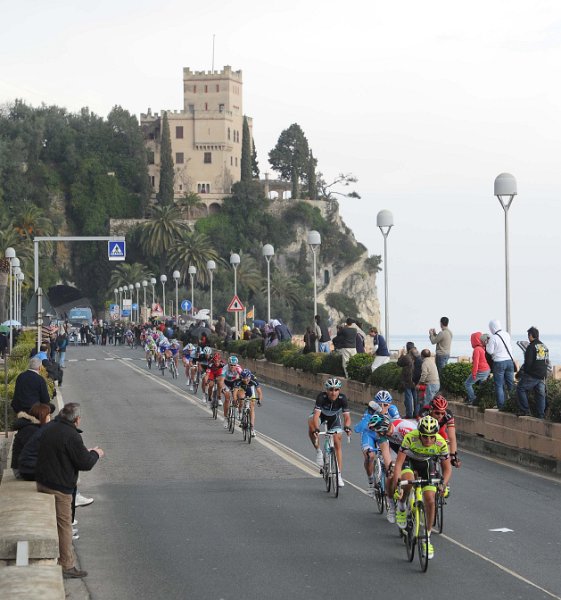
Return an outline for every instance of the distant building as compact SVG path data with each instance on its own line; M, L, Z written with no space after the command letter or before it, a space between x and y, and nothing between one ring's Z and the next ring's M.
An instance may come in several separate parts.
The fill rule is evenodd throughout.
M183 110L166 111L169 123L175 175L174 185L175 197L179 198L190 192L198 193L212 213L212 201L221 199L230 194L233 183L240 181L243 125L243 93L242 70L234 71L226 65L222 71L192 71L188 68L183 68L183 91L184 103ZM160 165L160 149L163 113L154 115L149 108L147 114L141 114L141 126L149 154L149 174L154 196L159 189ZM252 133L252 120L248 117L249 128Z

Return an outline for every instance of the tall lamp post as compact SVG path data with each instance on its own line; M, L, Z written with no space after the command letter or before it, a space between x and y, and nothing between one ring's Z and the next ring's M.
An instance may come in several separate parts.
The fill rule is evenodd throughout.
M122 310L122 304L123 292L123 288L121 285L118 289L119 295L119 312L118 316L119 320L121 320Z
M114 289L115 300L115 304L119 303L118 302L119 289L117 288Z
M136 314L137 318L137 322L139 325L141 321L140 316L140 315L139 292L141 287L140 282L135 282L134 286L136 290L136 298L137 310Z
M274 247L270 244L265 244L262 249L263 256L266 260L267 264L267 316L267 322L271 322L271 309L270 286L270 262L274 254ZM315 282L315 275L314 280Z
M237 297L237 268L241 261L239 254L233 252L230 257L230 263L234 270L234 293ZM236 331L235 335L239 337L238 322L238 310L235 313L235 331Z
M209 272L210 284L210 325L212 328L213 318L213 272L216 268L216 264L214 260L207 260L207 268Z
M389 337L390 337L389 330L389 317L388 294L388 272L387 249L387 239L390 231L394 224L393 215L389 210L382 210L377 215L377 225L381 232L384 238L384 274L385 302L384 306L385 312L385 332L386 342L389 350L390 346Z
M148 317L146 301L146 289L148 285L148 281L144 279L141 283L143 290L143 301L144 313L144 317L143 321L146 322L148 321Z
M12 285L11 286L13 262L16 257L16 252L13 247L8 247L5 251L5 257L9 262L9 310L8 317L9 321L13 321L13 308ZM13 328L10 322L9 333L9 350L11 354L13 342Z
M152 304L155 304L155 286L157 282L157 281L153 276L150 280L150 282L152 289Z
M179 316L178 293L178 284L180 277L180 273L178 270L174 270L172 276L175 282L175 305L176 325L178 331L179 329Z
M188 267L188 272L190 277L191 285L191 316L193 316L194 312L194 277L197 271L197 270L195 266L192 265Z
M162 285L163 302L162 300L162 308L164 320L165 322L165 313L166 309L165 296L165 284L167 281L167 277L164 273L160 276L160 280Z
M509 333L511 332L510 303L510 289L509 266L509 247L508 224L508 212L515 195L517 195L517 183L515 177L508 173L501 173L495 178L494 185L494 194L498 199L504 211L505 221L505 286L506 308L506 328Z
M21 324L21 320L19 316L19 303L20 305L19 296L19 276L22 272L20 266L15 266L13 269L13 276L14 298L14 320Z
M315 316L317 313L317 275L316 271L317 267L316 254L318 252L321 245L321 234L317 231L313 230L308 232L307 241L312 251L313 255L313 270L314 274L313 278L314 284L314 319L311 321L314 322Z
M22 298L22 294L23 282L25 278L24 272L20 272L19 277L18 275L19 287L19 316L18 320L22 323L22 305L23 307Z
M132 306L134 299L134 285L129 283L128 287L130 293L131 307L130 321L134 322L134 311Z

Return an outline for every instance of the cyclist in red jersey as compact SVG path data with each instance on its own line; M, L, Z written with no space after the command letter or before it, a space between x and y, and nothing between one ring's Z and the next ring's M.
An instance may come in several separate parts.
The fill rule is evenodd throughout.
M439 433L448 443L450 452L451 464L458 469L461 465L461 461L457 454L457 442L456 437L455 422L453 414L449 409L448 402L441 394L437 394L433 399L430 404L423 407L420 416L424 416L429 415L435 418L439 424Z
M221 396L223 387L224 377L224 371L226 364L221 360L221 356L219 353L215 353L212 357L207 369L205 376L206 382L208 386L208 396L209 402L212 397L214 384L215 380L218 387L217 392L217 396L219 400L219 405L222 406ZM205 387L205 380L203 380L203 390Z

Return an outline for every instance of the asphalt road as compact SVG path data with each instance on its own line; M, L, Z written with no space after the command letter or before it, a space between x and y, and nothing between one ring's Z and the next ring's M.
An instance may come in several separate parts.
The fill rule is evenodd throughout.
M265 386L263 407L257 409L257 439L248 446L239 433L229 434L186 389L182 374L177 382L146 369L141 350L110 347L69 348L63 390L65 402L76 401L82 403L84 439L89 446L100 445L107 453L91 472L81 475L81 492L96 499L91 506L77 509L81 539L75 543L81 565L90 572L85 582L92 599L199 599L204 600L303 599L411 595L420 600L453 595L454 599L561 599L561 523L560 482L462 451L463 467L454 472L451 497L446 508L444 535L432 535L436 553L426 574L421 574L417 559L408 564L396 527L375 512L374 503L364 493L365 481L358 435L344 449L344 476L347 483L337 500L328 496L311 460L316 456L306 436L306 420L314 401ZM502 527L513 531L490 531Z

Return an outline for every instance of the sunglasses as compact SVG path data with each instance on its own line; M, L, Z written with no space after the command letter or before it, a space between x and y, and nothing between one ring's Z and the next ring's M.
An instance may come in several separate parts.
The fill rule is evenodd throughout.
M432 414L436 416L444 416L446 413L443 411L438 411L432 410Z
M436 435L432 435L420 434L420 437L423 438L427 439L427 440L431 439L435 440L436 439Z
M327 392L330 392L339 391L339 388L327 388Z

